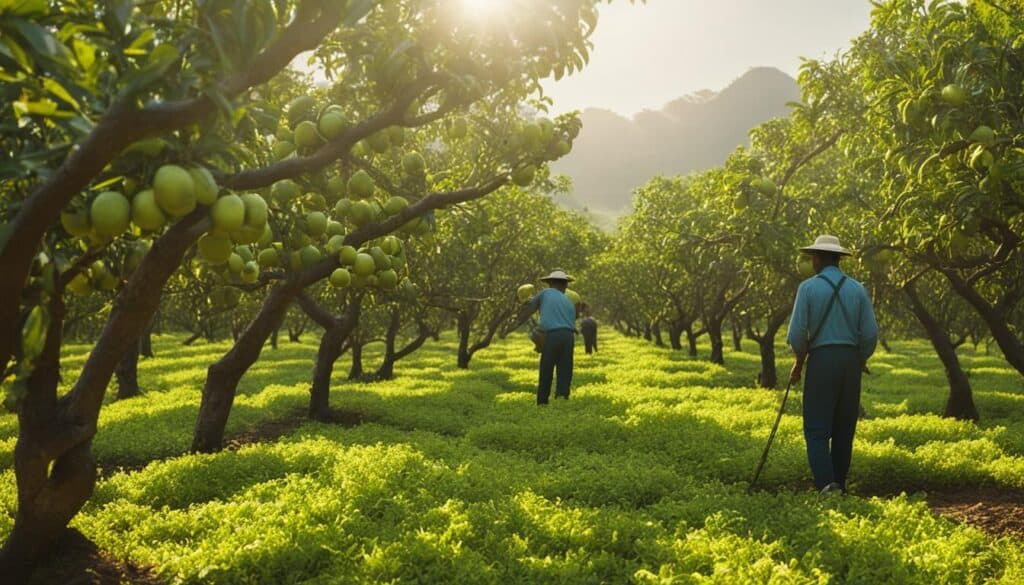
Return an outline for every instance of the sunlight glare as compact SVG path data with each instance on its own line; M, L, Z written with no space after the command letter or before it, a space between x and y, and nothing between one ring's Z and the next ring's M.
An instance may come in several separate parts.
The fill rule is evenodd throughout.
M493 17L502 11L509 0L461 0L464 10L468 15L481 18Z

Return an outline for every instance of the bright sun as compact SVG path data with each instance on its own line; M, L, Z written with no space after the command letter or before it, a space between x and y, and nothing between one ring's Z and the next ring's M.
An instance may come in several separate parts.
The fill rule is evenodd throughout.
M461 0L464 8L470 15L483 16L492 15L500 11L509 0Z

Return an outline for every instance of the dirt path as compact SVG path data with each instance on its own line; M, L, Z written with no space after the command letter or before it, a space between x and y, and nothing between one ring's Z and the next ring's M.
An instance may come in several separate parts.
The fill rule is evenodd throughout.
M1002 488L971 488L957 491L939 492L929 492L926 499L931 509L936 513L979 528L990 534L997 536L1014 536L1024 540L1024 490L1014 490Z

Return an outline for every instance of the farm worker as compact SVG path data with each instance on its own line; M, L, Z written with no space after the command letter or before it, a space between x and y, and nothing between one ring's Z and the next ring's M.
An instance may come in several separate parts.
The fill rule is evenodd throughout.
M840 257L852 255L835 236L821 235L812 246L803 247L801 251L810 255L815 276L802 282L798 290L790 323L787 340L796 355L796 362L790 374L790 384L800 382L803 365L807 362L807 376L803 396L803 425L808 459L817 489L824 493L845 493L860 402L862 370L875 349L878 338L878 330L870 299L862 284L845 275L839 268Z
M554 374L557 367L556 398L569 398L573 369L573 357L575 337L576 307L565 293L572 278L563 271L557 270L540 280L550 287L539 292L527 301L520 322L524 321L532 313L539 310L539 328L543 333L544 339L541 354L537 401L538 406L548 404Z
M584 317L580 324L580 330L584 340L585 350L588 355L597 351L597 322L591 315L590 309L588 305L584 305Z

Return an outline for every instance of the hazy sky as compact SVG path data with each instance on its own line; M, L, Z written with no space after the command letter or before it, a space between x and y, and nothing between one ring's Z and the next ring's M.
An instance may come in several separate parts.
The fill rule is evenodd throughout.
M589 65L580 73L546 85L547 93L555 99L555 112L561 112L593 106L610 109L628 116L645 108L657 109L674 99L701 89L720 90L753 66L774 66L792 75L797 73L801 57L823 57L847 46L850 40L868 28L871 6L867 0L648 0L647 5L631 5L625 0L615 0L612 5L602 5L599 26L592 39L595 46Z

